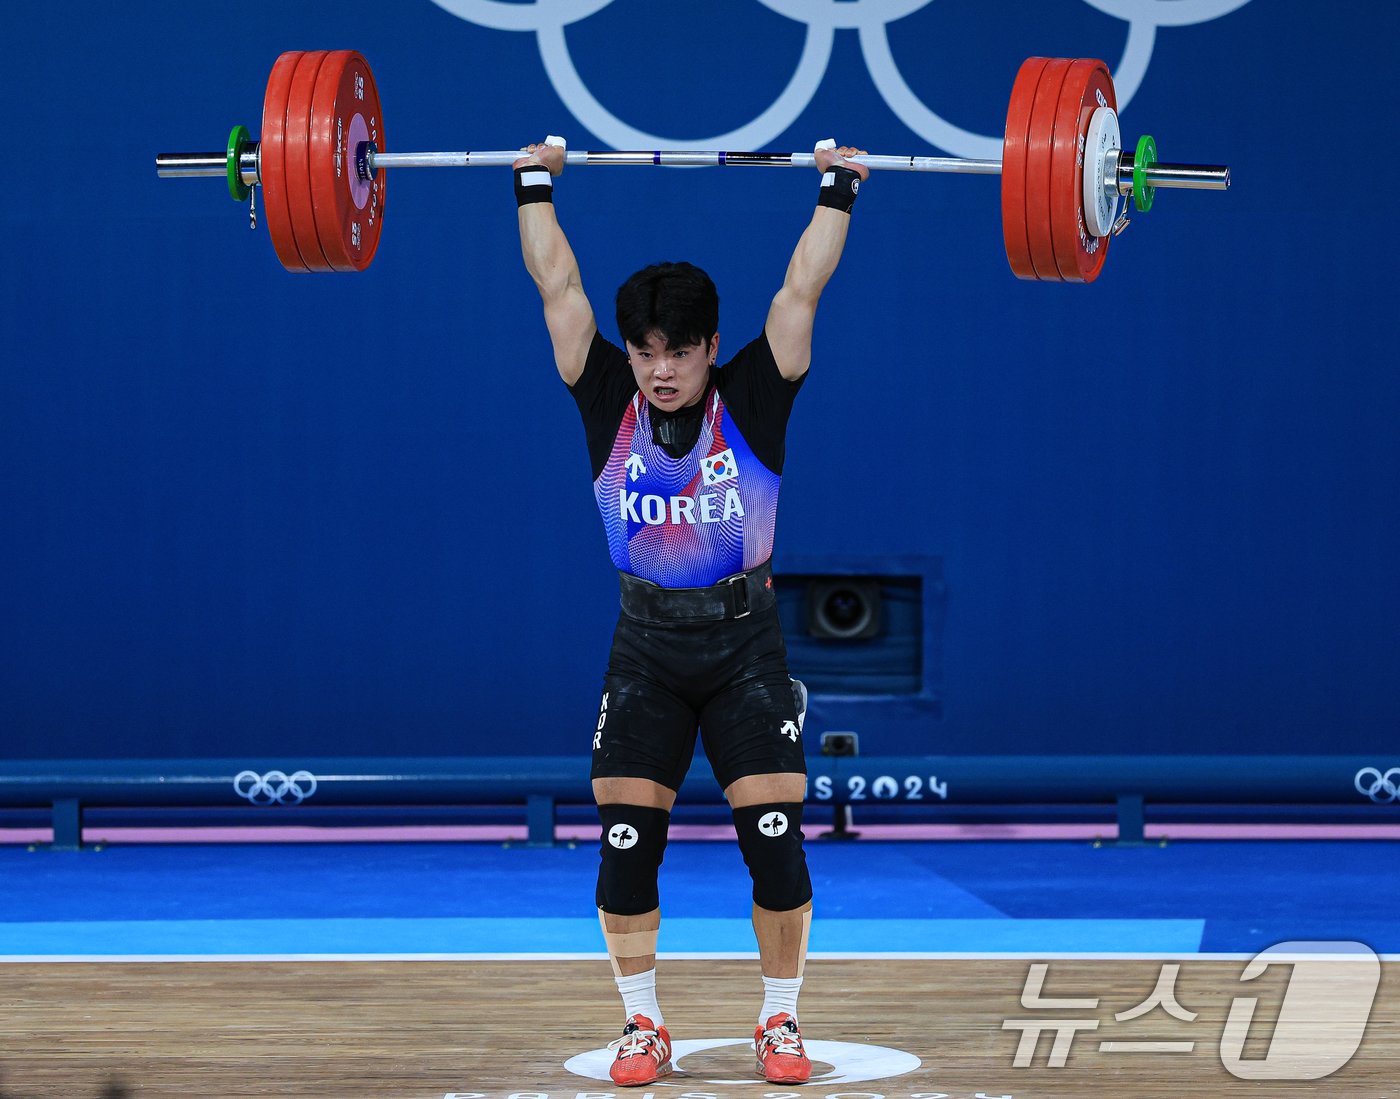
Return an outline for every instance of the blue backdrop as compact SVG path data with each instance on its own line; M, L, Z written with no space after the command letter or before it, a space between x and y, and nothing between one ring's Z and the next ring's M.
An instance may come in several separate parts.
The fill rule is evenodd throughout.
M4 530L0 553L0 752L10 757L585 752L617 599L575 408L555 375L536 296L520 262L508 172L398 172L389 180L385 234L373 269L356 276L292 276L217 180L158 181L155 152L220 148L235 121L257 132L266 73L282 49L359 48L376 71L391 150L505 148L557 131L576 148L616 146L627 128L677 144L740 132L749 147L804 150L827 135L881 152L978 154L1000 132L1011 81L1024 55L1102 56L1118 74L1125 137L1154 133L1164 159L1233 165L1229 194L1167 192L1114 243L1102 279L1088 287L1018 283L1005 267L995 179L881 174L863 190L846 255L820 309L817 358L790 431L776 562L941 556L948 599L942 638L942 719L909 720L899 704L816 701L817 728L859 726L865 752L1368 752L1393 747L1400 722L1400 542L1393 214L1384 196L1396 169L1395 5L1299 0L903 0L503 3L468 0L200 5L148 0L83 10L26 0L6 6L9 112L0 429ZM721 289L724 346L732 352L757 331L816 195L815 172L594 169L566 172L556 201L607 335L614 287L644 262L686 257L710 270Z

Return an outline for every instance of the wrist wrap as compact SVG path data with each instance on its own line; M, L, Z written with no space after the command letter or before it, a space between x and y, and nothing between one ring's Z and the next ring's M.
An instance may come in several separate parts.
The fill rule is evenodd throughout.
M832 208L849 213L857 197L860 181L860 175L852 169L839 165L835 165L823 174L819 194L818 205Z
M553 181L548 169L541 165L530 164L514 169L514 189L519 207L538 202L552 202Z

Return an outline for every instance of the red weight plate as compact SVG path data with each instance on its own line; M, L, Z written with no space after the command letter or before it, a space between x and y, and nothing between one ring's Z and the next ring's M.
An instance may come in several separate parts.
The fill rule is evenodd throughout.
M1022 63L1014 83L1008 109L1003 148L1001 182L1001 200L1005 248L1009 264L1018 278L1032 279L1036 277L1031 261L1026 229L1025 182L1026 151L1031 110L1040 76L1047 62L1047 58L1033 57Z
M328 55L328 51L313 51L305 54L298 63L289 89L286 118L285 153L288 204L296 243L307 268L313 271L329 271L333 269L322 250L317 229L310 182L310 129L313 96L317 77Z
M1104 62L1096 59L1080 59L1073 62L1059 95L1054 132L1050 192L1050 222L1053 236L1055 264L1063 281L1090 282L1097 277L1105 260L1109 237L1091 236L1084 218L1083 202L1084 144L1092 115L1097 108L1105 106L1116 110L1116 97L1111 77Z
M375 254L383 222L386 174L381 170L373 181L360 180L355 161L359 144L372 141L378 150L385 149L382 113L373 76L364 58L355 51L335 51L327 57L316 80L310 132L310 182L317 228L323 252L334 270L365 270Z
M286 195L287 187L284 157L284 138L287 98L293 74L303 51L289 51L281 54L273 66L265 92L259 148L259 177L263 192L264 217L278 258L289 271L307 271L296 245Z
M1055 146L1055 114L1064 80L1072 65L1069 59L1050 59L1042 73L1031 112L1027 149L1026 182L1026 223L1031 262L1038 280L1061 281L1056 265L1050 213L1052 183L1052 153Z

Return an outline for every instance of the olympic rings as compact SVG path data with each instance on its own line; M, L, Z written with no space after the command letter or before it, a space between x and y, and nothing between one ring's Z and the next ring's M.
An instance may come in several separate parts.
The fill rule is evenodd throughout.
M1378 804L1393 803L1400 799L1400 767L1393 767L1383 773L1376 767L1365 767L1358 771L1354 778L1354 786L1358 792ZM1366 784L1362 785L1365 777Z
M809 25L797 70L773 104L751 122L726 134L697 138L669 138L636 129L609 112L589 91L573 64L562 25L549 25L536 32L546 72L560 98L581 123L613 147L730 148L759 148L789 128L810 102L826 73L834 39L834 28Z
M236 793L256 805L287 804L299 804L314 795L318 785L316 777L306 770L298 770L289 776L282 771L272 770L263 775L251 770L244 770L234 777L233 786Z
M802 53L790 80L771 104L748 123L725 134L695 138L668 137L640 130L613 114L589 91L572 60L564 28L606 9L614 0L533 0L529 4L497 0L433 0L439 7L471 23L497 30L534 31L547 75L561 100L583 126L614 148L762 148L789 129L809 104L827 73L836 29L857 30L863 58L875 86L891 110L913 132L951 155L977 159L1000 159L1002 136L977 134L954 125L924 103L905 81L890 47L888 25L925 8L933 0L759 0L766 8L807 28ZM1129 24L1123 54L1113 73L1118 108L1121 112L1139 88L1150 63L1157 27L1197 24L1215 20L1247 4L1250 0L1083 0L1087 5Z

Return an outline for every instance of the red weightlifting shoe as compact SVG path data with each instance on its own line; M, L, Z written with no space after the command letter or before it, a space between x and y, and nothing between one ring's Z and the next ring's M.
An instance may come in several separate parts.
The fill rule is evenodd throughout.
M670 1037L664 1026L657 1027L647 1016L633 1015L627 1020L621 1038L609 1044L608 1048L617 1050L616 1058L610 1068L610 1077L615 1084L626 1087L648 1084L672 1072Z
M756 1070L770 1083L790 1085L805 1083L811 1077L812 1065L805 1051L796 1021L784 1011L770 1018L766 1025L756 1028L754 1043L757 1056Z

